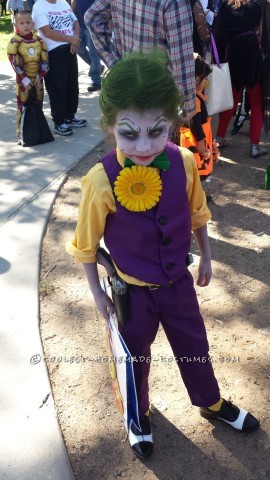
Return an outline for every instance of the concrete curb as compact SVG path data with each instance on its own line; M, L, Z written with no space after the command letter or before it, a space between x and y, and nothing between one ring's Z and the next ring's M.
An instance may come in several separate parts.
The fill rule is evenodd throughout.
M38 292L40 257L40 249L44 233L52 205L59 189L67 177L67 172L104 139L104 134L99 130L98 94L81 93L78 115L88 120L88 128L79 129L69 138L57 137L56 141L35 147L25 148L17 146L15 135L15 121L16 113L14 76L9 64L1 64L0 85L0 103L3 112L0 119L1 185L1 226L0 243L1 247L0 270L1 316L1 401L0 425L2 441L0 451L0 478L11 480L28 480L32 478L39 480L75 480L57 419L46 366L38 352L43 352L39 331L39 297ZM88 81L87 69L80 61L80 90L86 93ZM49 119L48 101L46 101L44 111Z

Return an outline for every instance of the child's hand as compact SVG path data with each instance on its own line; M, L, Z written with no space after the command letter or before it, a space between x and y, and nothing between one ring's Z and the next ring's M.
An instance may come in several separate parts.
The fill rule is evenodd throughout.
M36 77L34 84L35 87L39 90L41 90L43 85L42 80L40 77Z
M109 320L109 314L114 312L114 307L113 303L111 299L105 292L101 290L101 291L94 296L94 300L97 308L98 310L105 320Z
M71 44L70 47L70 53L74 55L75 54L78 52L78 46Z
M220 152L218 146L219 148L219 143L214 140L212 144L213 161L216 162L218 159L220 155Z
M211 260L205 260L201 258L200 261L198 270L198 274L197 285L203 287L207 286L210 282L212 275Z
M203 139L199 141L198 140L197 146L197 150L200 156L204 158L204 159L208 159L210 155L209 149L206 147L206 143L204 139Z

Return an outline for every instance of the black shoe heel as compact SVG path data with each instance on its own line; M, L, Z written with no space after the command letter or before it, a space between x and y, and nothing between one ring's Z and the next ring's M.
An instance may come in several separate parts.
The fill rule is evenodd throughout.
M200 414L203 418L208 419L213 419L217 417L217 416L214 412L212 413L213 412L208 412L207 410L207 412L202 409L200 409Z

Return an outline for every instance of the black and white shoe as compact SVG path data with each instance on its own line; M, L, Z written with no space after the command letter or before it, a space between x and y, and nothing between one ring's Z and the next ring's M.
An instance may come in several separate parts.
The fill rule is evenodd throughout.
M68 136L73 134L73 130L65 123L62 124L54 126L54 131L58 134L62 136Z
M140 425L141 429L137 428L133 422L130 428L128 438L129 436L129 442L132 449L136 455L140 458L144 459L148 458L151 454L153 449L153 439L152 435L150 419L150 415L145 415L140 418Z
M245 410L236 406L232 403L223 399L222 405L219 411L216 412L209 409L210 408L202 407L200 409L200 415L204 418L211 420L212 419L218 419L229 424L233 428L240 431L246 432L253 431L259 428L260 424L258 420L255 417Z
M75 117L72 119L66 119L65 122L67 125L68 126L72 128L81 128L86 126L87 124L87 120L76 118Z

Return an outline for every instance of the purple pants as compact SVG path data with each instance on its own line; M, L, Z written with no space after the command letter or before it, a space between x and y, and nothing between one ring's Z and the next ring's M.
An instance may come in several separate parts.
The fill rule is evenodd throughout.
M187 273L179 282L168 288L164 287L153 290L146 288L131 286L129 292L129 299L130 305L128 323L125 327L119 325L119 330L132 356L137 358L142 357L149 358L151 345L154 341L160 324L161 323L171 346L173 353L177 360L181 375L193 405L200 406L210 406L216 403L220 398L219 388L213 370L211 362L205 361L209 356L208 351L209 347L203 319L200 313L192 276L188 270ZM133 366L138 398L139 414L143 415L149 408L149 391L148 380L150 368L150 363L143 361L134 361ZM186 362L184 357L197 359L196 361Z

